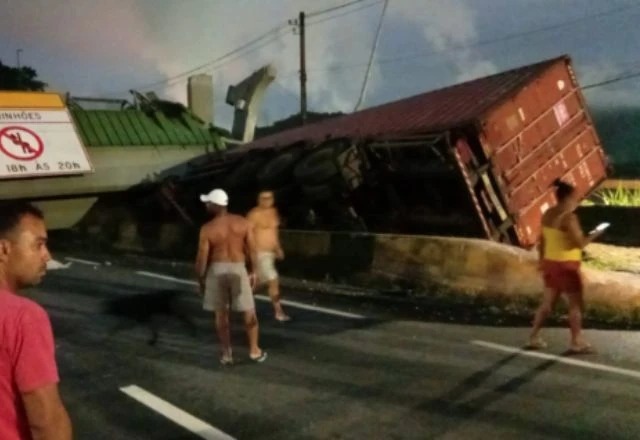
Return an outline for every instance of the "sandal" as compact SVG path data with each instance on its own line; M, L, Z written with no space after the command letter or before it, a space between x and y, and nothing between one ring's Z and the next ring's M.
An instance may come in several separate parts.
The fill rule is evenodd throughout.
M255 357L254 357L250 355L250 359L254 362L259 363L261 363L265 361L267 357L267 352L263 350L259 356Z
M231 365L233 365L233 357L231 353L227 354L224 354L220 359L220 364L224 366Z
M570 347L568 351L569 354L593 354L596 352L594 348L594 347L587 343L583 344L574 346L570 346Z
M531 339L530 339L528 343L525 346L526 349L533 350L538 350L547 348L547 344L542 338L538 337L535 338Z
M220 364L224 366L231 365L233 365L233 358L229 357L224 357L220 358Z
M291 321L291 317L287 315L283 315L285 316L277 317L277 315L275 319L280 322L286 322Z

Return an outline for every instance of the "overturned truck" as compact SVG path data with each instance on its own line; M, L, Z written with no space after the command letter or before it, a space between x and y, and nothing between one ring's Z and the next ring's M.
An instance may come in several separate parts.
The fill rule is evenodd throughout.
M551 183L558 177L576 185L581 197L585 197L607 177L607 161L568 56L541 62L271 135L243 145L201 165L175 184L174 196L188 217L204 215L196 194L218 185L229 191L232 211L245 212L254 204L256 191L265 187L274 190L287 229L366 230L371 232L440 235L486 238L527 248L538 242L540 214L555 202Z

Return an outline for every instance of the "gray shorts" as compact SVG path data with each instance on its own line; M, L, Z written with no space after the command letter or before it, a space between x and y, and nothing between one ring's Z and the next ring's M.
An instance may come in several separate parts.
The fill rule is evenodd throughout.
M257 277L260 282L266 282L278 279L278 274L275 265L275 260L276 256L274 252L257 252L257 266L256 271Z
M228 310L230 306L232 311L241 312L251 310L255 308L255 303L247 271L244 263L219 262L215 262L208 268L205 284L205 289L203 301L203 309L209 311L219 311Z

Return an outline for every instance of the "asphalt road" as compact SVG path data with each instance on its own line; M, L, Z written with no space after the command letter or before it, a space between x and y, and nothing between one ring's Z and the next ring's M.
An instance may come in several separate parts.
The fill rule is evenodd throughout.
M139 270L175 276L151 265L96 265L74 262L69 268L51 271L41 286L29 292L50 314L56 338L63 398L69 409L77 439L344 439L512 439L640 438L640 336L634 332L588 331L599 350L598 355L564 356L568 332L561 327L546 332L551 347L541 354L519 351L528 328L459 325L414 320L392 307L302 292L284 292L286 298L304 305L335 310L315 310L286 305L294 320L283 325L273 320L269 302L258 300L261 344L270 356L262 365L249 362L240 321L236 321L233 334L236 366L220 367L211 316L201 310L195 288L187 282L171 281L140 274ZM174 317L157 318L161 336L155 346L148 345L149 326L105 313L105 305L110 299L145 295L167 288L180 290L180 301L198 328L194 335ZM63 263L67 255L55 255Z

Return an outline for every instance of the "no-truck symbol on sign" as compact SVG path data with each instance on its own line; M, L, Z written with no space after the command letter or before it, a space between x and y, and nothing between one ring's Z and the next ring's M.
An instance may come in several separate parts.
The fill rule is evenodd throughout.
M0 151L11 158L16 160L29 161L36 159L44 152L44 144L40 137L33 131L24 127L16 126L9 126L0 130Z

